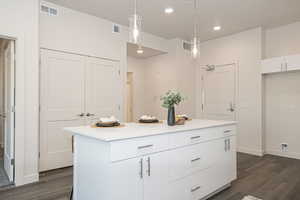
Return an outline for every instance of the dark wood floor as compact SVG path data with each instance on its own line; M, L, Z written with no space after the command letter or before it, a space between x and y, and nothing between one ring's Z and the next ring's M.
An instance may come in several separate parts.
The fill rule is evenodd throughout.
M233 183L232 187L209 199L212 200L241 200L245 195L250 195L267 200L300 200L300 161L298 160L277 157L268 155L261 158L244 154L238 154L238 180ZM38 183L16 188L4 188L0 189L0 200L67 200L72 181L72 169L63 169L42 174L40 182Z

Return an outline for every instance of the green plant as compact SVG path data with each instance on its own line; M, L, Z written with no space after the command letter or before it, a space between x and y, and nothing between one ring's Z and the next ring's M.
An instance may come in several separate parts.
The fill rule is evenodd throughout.
M184 100L184 96L183 98L182 95L178 92L173 91L169 90L165 95L160 98L160 99L163 103L162 102L162 107L167 108L167 109L175 106L176 105L177 105Z

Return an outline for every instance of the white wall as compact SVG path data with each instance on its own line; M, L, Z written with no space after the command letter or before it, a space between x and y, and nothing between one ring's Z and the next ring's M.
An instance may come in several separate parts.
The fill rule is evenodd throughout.
M264 76L264 88L265 94L264 102L265 106L264 108L265 114L265 128L266 140L265 142L266 152L272 154L285 156L300 159L300 147L299 143L300 139L300 133L299 135L300 125L299 121L300 111L300 72L298 71L296 72L291 72L276 74L268 75ZM281 152L281 143L287 143L289 147L287 152Z
M28 0L24 1L14 0L8 0L10 1L1 2L0 11L1 15L0 22L0 35L16 38L16 91L17 95L16 104L16 122L15 139L16 175L16 185L26 184L38 180L38 104L39 106L38 97L38 45L39 38L38 31L38 18L39 12L38 10L39 0Z
M265 33L265 58L268 58L282 56L297 54L300 54L300 22L296 22L288 25L278 27L271 29L266 30Z
M237 113L238 127L238 151L260 155L263 153L262 138L262 99L260 67L260 63L262 52L262 32L261 28L254 29L213 40L208 41L201 44L201 50L200 65L213 64L225 64L227 63L238 62L239 72L239 80ZM197 84L197 113L200 118L201 112L199 108L200 100L199 92L201 87L199 79L201 75L197 75L196 86Z
M146 78L146 70L147 66L146 59L140 59L128 56L127 60L128 72L132 72L133 74L132 86L133 86L132 96L133 110L133 120L136 121L143 115L146 114L145 107L145 99L147 91L145 90Z
M194 82L195 63L191 57L189 53L182 49L182 41L178 39L174 39L169 41L169 52L170 53L153 57L147 59L146 78L146 92L147 90L146 99L146 109L147 113L154 115L161 119L166 119L167 115L167 110L161 106L160 97L165 94L169 90L176 90L180 92L187 98L185 101L175 108L177 114L186 114L192 117L195 117L195 86Z
M40 18L40 47L43 48L91 56L116 60L119 60L121 65L122 81L124 84L121 111L122 109L124 120L126 115L125 109L126 103L126 85L127 59L127 43L129 39L128 27L121 26L121 34L112 32L114 23L106 20L83 13L56 5L48 2L42 1L42 3L51 7L58 9L58 16L50 16L44 13L41 13ZM165 52L168 50L165 39L149 34L143 32L143 46L159 50Z

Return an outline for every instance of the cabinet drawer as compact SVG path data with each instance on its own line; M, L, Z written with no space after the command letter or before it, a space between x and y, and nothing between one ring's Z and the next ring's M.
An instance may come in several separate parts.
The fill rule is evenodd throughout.
M120 141L116 141L111 143L111 161L117 161L135 157L153 153L161 151L166 150L169 148L169 136L167 135L161 135L159 136L148 137L133 139Z
M195 173L199 171L203 170L213 165L217 162L219 152L215 151L214 149L218 150L218 149L222 148L222 142L218 140L214 140L208 142L196 144L173 150L169 153L170 157L169 159L170 161L169 180L171 181L179 179Z
M209 140L216 138L219 136L220 138L220 130L216 128L210 128L208 129L202 129L190 131L187 131L175 134L170 135L170 147L173 148L180 147L188 145L195 144Z
M226 126L222 127L219 128L221 135L221 136L226 137L234 135L236 135L236 126L234 125L230 126Z
M177 200L197 200L201 199L209 194L208 191L209 186L207 183L208 178L209 180L209 175L210 175L208 170L205 170L180 180L173 182L171 182L170 187L170 198L168 199Z

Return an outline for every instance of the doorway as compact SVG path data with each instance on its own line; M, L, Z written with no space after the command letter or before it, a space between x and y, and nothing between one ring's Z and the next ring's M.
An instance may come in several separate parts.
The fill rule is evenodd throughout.
M127 80L126 84L127 90L127 122L133 122L133 72L127 72Z
M204 67L203 66L201 79L202 81L202 118L206 119L217 120L236 120L237 86L237 65L233 63L234 64L216 65L208 65Z
M14 183L14 158L15 124L15 43L13 40L5 39L0 39L0 187L6 186Z

